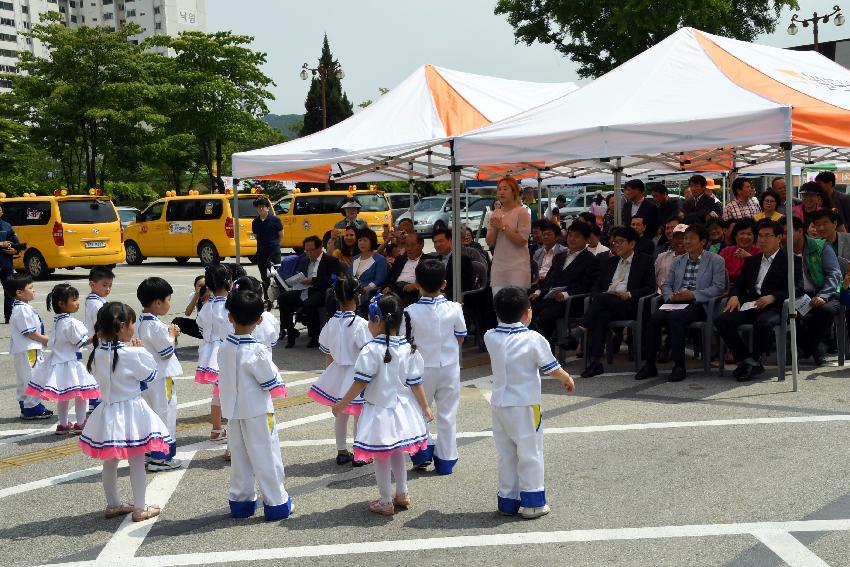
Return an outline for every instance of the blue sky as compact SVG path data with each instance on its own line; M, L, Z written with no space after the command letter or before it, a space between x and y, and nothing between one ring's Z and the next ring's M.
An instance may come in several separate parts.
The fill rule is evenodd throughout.
M302 81L297 74L305 61L314 65L320 53L322 33L327 33L333 52L347 73L342 85L354 104L379 97L378 87L393 87L421 64L428 63L470 72L516 79L546 82L578 81L573 63L557 54L550 45L515 45L512 30L505 18L493 14L494 0L430 0L426 3L407 0L311 0L306 2L282 0L208 0L208 31L230 30L235 33L254 36L253 48L268 53L268 61L264 71L278 84L272 90L277 100L269 102L271 111L278 114L301 113L309 82ZM760 38L759 42L783 47L811 42L811 28L802 30L792 38L786 32L791 11L783 13L775 34ZM850 2L846 2L848 24L838 28L831 23L820 28L820 41L850 37ZM820 14L830 11L835 1L800 0L801 14L808 18L816 9Z

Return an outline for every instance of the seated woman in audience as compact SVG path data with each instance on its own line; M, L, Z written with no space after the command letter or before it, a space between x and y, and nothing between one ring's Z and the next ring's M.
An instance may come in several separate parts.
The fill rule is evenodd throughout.
M601 242L607 246L609 242L610 233L615 225L614 213L615 211L615 194L613 193L606 197L606 211L603 215L601 231L602 229Z
M754 245L755 239L755 230L756 224L753 219L738 219L735 223L732 233L732 238L735 244L721 249L720 256L724 259L729 280L730 285L734 283L740 275L742 271L745 259L761 252L759 248Z
M333 257L346 265L350 266L353 258L358 252L357 242L358 240L357 229L353 226L349 226L344 229L344 233L341 242L337 242L338 245L332 252Z
M706 227L709 234L709 238L706 249L711 252L719 254L721 249L725 247L727 244L725 237L725 231L727 227L727 223L722 219L718 218L714 218L708 222Z
M352 260L350 269L352 274L358 279L361 287L361 295L360 308L368 311L369 302L375 290L380 289L384 283L388 272L387 258L375 252L378 246L376 233L368 228L360 230L357 239L357 245L359 252Z
M780 203L780 195L771 189L770 189L763 192L759 198L759 200L762 211L754 215L753 219L757 222L766 218L775 221L779 221L783 218L784 212L777 209Z
M480 254L481 258L485 265L489 266L491 260L489 255L481 245L475 240L473 231L468 227L464 227L462 234L462 245L465 247L471 248L475 250Z
M832 210L838 212L830 197L824 193L820 186L815 182L807 182L800 186L799 193L802 199L802 203L793 207L793 215L801 219L806 227L810 225L815 212L822 209ZM844 222L845 219L840 219L838 232L847 232Z

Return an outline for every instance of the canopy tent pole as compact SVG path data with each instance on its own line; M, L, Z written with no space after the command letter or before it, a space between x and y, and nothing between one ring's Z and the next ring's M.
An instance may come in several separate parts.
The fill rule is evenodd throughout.
M409 208L408 210L411 222L415 224L414 213L414 188L415 182L413 176L414 165L412 161L409 164L410 175L409 180Z
M240 264L240 234L239 213L238 190L240 180L234 177L233 182L233 190L232 194L233 198L233 203L232 210L234 222L235 248L235 260L236 264Z
M791 367L793 391L798 392L798 359L796 333L796 301L793 236L793 203L791 198L786 198L786 225L787 237L786 248L788 268L787 272L789 299L790 303L789 310L790 345L791 355ZM792 182L792 174L791 163L792 157L791 150L792 146L791 142L784 142L780 145L784 152L785 162L785 172L786 186L790 189ZM778 378L783 381L784 376ZM784 335L781 340L785 340Z
M542 187L542 178L540 174L540 170L537 170L537 199L538 219L544 218L544 215L542 213L542 200L543 196Z
M724 206L725 206L727 198L727 172L723 172L722 175L722 201Z
M454 148L454 141L450 141L451 159L451 189L453 234L452 245L452 288L453 294L452 301L460 303L462 291L461 286L461 244L462 240L460 237L461 226L460 207L460 168L456 166Z
M621 165L621 158L617 157L616 160L616 164L613 170L614 178L614 194L615 198L614 209L614 226L622 226L622 197L621 182L623 169Z

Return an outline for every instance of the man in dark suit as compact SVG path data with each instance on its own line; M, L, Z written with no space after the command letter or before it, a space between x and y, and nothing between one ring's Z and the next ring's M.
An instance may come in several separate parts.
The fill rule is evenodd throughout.
M757 245L763 252L745 259L742 272L730 289L730 296L724 311L715 321L715 326L723 341L729 346L738 365L732 375L740 382L751 380L765 371L760 361L761 355L769 349L774 326L779 325L783 303L789 296L787 277L788 267L786 251L780 246L784 227L772 221L762 221L759 226ZM804 290L801 259L795 256L794 265L795 293L798 297ZM736 331L743 324L754 324L752 353Z
M654 202L658 210L659 222L664 224L671 219L680 217L682 201L677 198L671 199L667 188L665 184L660 182L653 185L651 191Z
M446 228L440 228L435 230L432 237L435 253L429 256L441 260L446 270L446 286L444 290L444 294L449 300L453 300L453 269L452 252L453 248L452 233L450 229ZM475 276L471 259L467 256L461 253L461 292L472 290L474 286Z
M657 233L659 225L658 210L655 204L652 200L645 197L645 184L639 179L630 179L624 185L623 193L626 199L622 209L622 222L623 226L631 226L631 219L635 216L643 217L646 229L645 233L648 238L652 239Z
M637 307L640 297L652 294L656 287L653 258L648 255L635 252L638 236L636 231L630 227L616 227L611 234L612 251L615 255L609 258L601 260L599 275L593 289L594 297L582 323L581 327L590 333L589 353L585 354L591 357L589 365L581 375L586 378L604 373L604 368L601 362L610 321L632 319L638 316Z
M305 317L309 339L308 348L318 347L318 340L321 327L320 309L324 306L326 293L333 283L332 276L338 275L344 269L336 258L323 253L322 240L315 235L305 238L302 244L306 255L299 263L296 270L306 276L304 283L308 289L287 291L281 295L279 300L282 328L286 330L287 336L286 348L292 348L300 332L295 329L294 320L294 313L300 306Z
M424 237L417 232L406 244L406 254L395 259L385 281L384 293L397 293L406 307L419 299L419 292L416 285L415 268L423 257Z
M649 255L655 258L656 246L653 240L646 233L647 229L646 220L642 215L634 215L631 220L631 226L639 235L638 241L635 248L635 252Z
M551 342L557 321L565 315L564 304L568 295L574 295L590 293L598 276L599 263L594 255L586 248L591 232L591 225L576 221L567 229L567 250L557 254L547 275L530 298L533 311L532 325ZM571 306L571 318L582 315L583 302L576 301ZM565 288L563 292L559 291L547 296L553 288Z
M689 216L698 217L700 222L706 222L707 217L713 213L718 217L722 215L722 207L714 198L713 194L707 190L707 180L703 175L696 174L689 178L689 187L692 196L685 201L683 208L686 223Z

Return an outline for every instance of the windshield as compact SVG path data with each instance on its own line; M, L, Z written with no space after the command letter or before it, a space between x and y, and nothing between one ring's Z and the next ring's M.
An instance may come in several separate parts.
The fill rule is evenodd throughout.
M355 196L362 206L361 212L383 212L388 210L387 200L383 194L360 194Z
M110 201L93 200L76 200L60 201L58 204L60 213L61 221L68 224L93 224L114 222L118 219L115 208Z
M441 211L445 202L445 200L441 198L427 198L422 200L415 204L414 209L417 212L424 212Z
M470 205L468 209L470 212L483 211L488 207L491 208L494 200L489 198L483 198L476 200Z
M123 209L118 211L120 217L122 221L127 223L135 221L138 211L134 210L129 210Z

